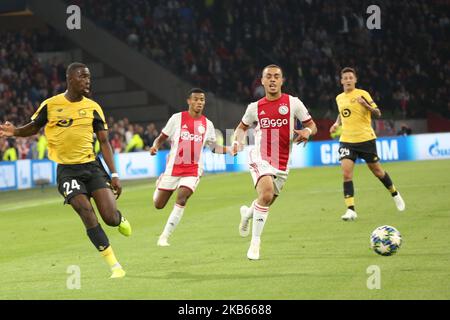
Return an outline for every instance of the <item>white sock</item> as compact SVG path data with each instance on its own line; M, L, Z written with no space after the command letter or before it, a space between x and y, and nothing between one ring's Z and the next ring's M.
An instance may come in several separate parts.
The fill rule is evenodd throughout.
M260 205L255 202L254 201L253 219L252 236L252 240L260 241L260 239L269 211L269 207L260 206Z
M246 218L248 219L253 218L254 206L256 202L256 200L254 200L248 209L246 213Z
M180 221L183 215L185 207L183 207L177 204L175 204L166 224L164 230L162 234L167 237L169 237L175 229L176 227Z

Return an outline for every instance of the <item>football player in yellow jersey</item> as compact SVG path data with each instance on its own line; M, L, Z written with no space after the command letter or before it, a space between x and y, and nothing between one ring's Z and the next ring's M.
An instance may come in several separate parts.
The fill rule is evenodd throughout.
M343 174L343 184L345 203L348 209L341 218L345 221L355 220L357 216L355 209L354 199L353 173L355 162L358 157L364 159L368 167L390 192L398 210L402 212L405 208L405 204L400 194L397 190L387 172L381 167L377 153L376 146L376 136L371 124L371 116L380 117L381 112L367 91L356 88L357 78L355 69L347 67L341 70L341 81L344 91L336 97L336 102L338 106L339 112L337 119L330 129L330 133L333 134L341 124L342 126L342 131L340 139L339 157Z
M45 126L45 134L48 140L49 158L58 163L57 172L58 189L65 199L65 203L69 203L79 215L86 228L88 237L110 266L112 273L111 278L120 278L124 276L125 272L117 260L112 249L107 236L99 223L90 199L92 197L103 220L108 226L118 226L119 232L126 236L131 235L131 227L129 223L117 209L115 196L119 197L121 193L121 185L114 165L112 149L108 140L108 128L101 107L94 101L88 98L90 94L90 73L86 65L75 62L68 66L66 75L67 79L67 91L45 100L31 118L31 122L18 128L8 122L0 126L0 136L17 136L24 137L36 134L41 127ZM111 173L111 179L99 160L95 158L93 147L93 137L94 131L99 141L103 157Z

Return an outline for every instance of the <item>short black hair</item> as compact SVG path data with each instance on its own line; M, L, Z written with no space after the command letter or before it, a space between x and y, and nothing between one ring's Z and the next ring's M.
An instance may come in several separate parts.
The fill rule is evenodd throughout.
M357 76L355 69L350 67L344 67L341 71L340 73L342 77L343 73L352 72L356 78Z
M70 64L69 64L66 70L66 75L67 77L74 71L79 68L86 68L88 67L84 64L79 62L74 62Z
M270 64L266 66L262 69L262 71L261 75L265 72L263 71L269 68L276 68L280 69L282 75L284 74L283 71L283 69L278 65L274 64Z
M205 91L203 89L199 88L191 88L193 89L189 90L188 95L187 97L189 98L194 93L202 93L206 95Z

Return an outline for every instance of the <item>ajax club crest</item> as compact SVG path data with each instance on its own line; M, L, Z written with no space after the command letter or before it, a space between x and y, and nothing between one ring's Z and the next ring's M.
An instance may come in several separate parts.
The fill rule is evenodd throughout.
M281 115L286 115L289 111L289 109L287 105L285 104L281 104L278 110Z
M203 125L199 125L197 129L199 130L197 131L201 134L204 134L206 130L204 126Z

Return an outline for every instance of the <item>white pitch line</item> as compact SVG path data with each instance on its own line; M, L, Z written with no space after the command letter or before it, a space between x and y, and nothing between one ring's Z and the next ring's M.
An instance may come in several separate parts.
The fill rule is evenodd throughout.
M5 212L35 207L50 204L54 204L59 202L63 203L64 200L62 198L60 199L56 199L41 201L35 201L31 203L27 203L19 205L13 206L8 206L0 207L0 212Z

